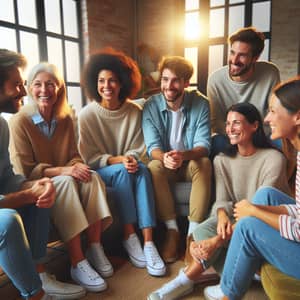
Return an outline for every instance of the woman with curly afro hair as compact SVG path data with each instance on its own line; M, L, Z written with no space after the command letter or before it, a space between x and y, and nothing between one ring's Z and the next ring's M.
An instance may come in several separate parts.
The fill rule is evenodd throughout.
M164 263L159 255L152 238L152 229L155 224L154 196L150 174L147 167L139 160L145 149L141 126L142 111L140 107L130 100L139 91L141 84L141 77L138 67L132 59L121 52L108 48L91 55L84 68L82 78L82 84L88 97L92 101L79 113L79 148L82 155L89 166L97 172L108 186L113 188L117 207L124 229L124 237L123 244L133 265L140 268L147 267L148 273L154 276L161 276L165 274L166 270ZM142 229L144 244L143 249L135 231L135 222Z

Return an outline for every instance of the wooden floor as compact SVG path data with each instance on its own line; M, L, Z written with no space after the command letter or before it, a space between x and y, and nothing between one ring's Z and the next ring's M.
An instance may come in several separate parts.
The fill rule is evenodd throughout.
M147 295L177 275L179 269L183 267L184 265L183 261L177 261L177 262L168 266L168 272L167 276L160 278L150 276L145 269L138 269L132 266L129 262L125 262L123 265L116 269L115 275L107 280L109 287L106 291L97 294L89 293L82 299L87 300L94 300L98 299L105 300L135 300L146 299ZM251 287L251 288L244 297L245 300L266 300L268 299L263 290L260 283L255 282ZM182 299L193 300L200 300L204 299L203 294L203 288L208 285L216 284L216 281L210 282L203 284L197 284L195 287L194 292L189 295L182 298Z
M103 245L111 245L110 249L106 252L110 254L108 256L113 265L115 272L113 276L107 279L108 287L106 291L99 293L88 293L82 300L94 300L98 299L105 300L136 300L147 299L147 295L161 286L176 276L179 270L184 266L182 254L180 259L176 263L167 265L167 274L163 277L153 277L148 274L146 269L139 269L132 266L128 260L121 244L106 240ZM65 247L59 242L51 244L48 250L48 261L46 265L48 272L56 275L59 280L71 282L70 275L70 266L68 256ZM0 300L11 300L20 299L18 292L5 275L0 273ZM268 299L263 290L260 283L255 282L244 298L244 300L266 300ZM196 285L194 291L189 295L181 299L194 300L200 300L204 299L203 294L203 288L208 285L217 284L216 278L214 281ZM109 235L117 241L122 239L114 235ZM184 249L182 249L182 253L184 253Z

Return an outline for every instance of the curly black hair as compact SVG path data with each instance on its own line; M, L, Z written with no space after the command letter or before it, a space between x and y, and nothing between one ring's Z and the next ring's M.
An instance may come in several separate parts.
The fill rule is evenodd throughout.
M123 53L112 48L105 48L91 55L88 60L84 67L81 80L81 84L85 89L86 93L89 98L98 102L101 102L102 99L98 92L97 87L98 75L100 71L104 70L108 70L114 73L117 77L121 85L119 96L120 103L122 103L128 98L134 98L140 89L141 87L141 75L138 67L135 61L131 58Z

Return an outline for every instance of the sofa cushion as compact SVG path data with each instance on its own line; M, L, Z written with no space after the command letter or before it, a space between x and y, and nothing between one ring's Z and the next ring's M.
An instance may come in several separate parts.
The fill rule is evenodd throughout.
M266 293L271 300L293 300L300 299L300 280L294 278L284 274L277 269L273 266L267 263L265 263L262 268L261 273L262 284L264 288Z

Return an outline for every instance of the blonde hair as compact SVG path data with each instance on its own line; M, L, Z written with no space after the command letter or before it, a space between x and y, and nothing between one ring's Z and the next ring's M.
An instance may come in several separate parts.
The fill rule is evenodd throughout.
M55 81L58 86L57 99L54 105L54 109L53 114L57 119L63 118L71 113L70 105L68 105L66 93L66 88L64 80L57 67L54 65L47 62L41 62L33 67L30 71L27 79L28 95L31 100L34 100L31 91L31 86L34 80L39 73L45 72L49 74L53 77ZM31 101L34 102L36 101Z

